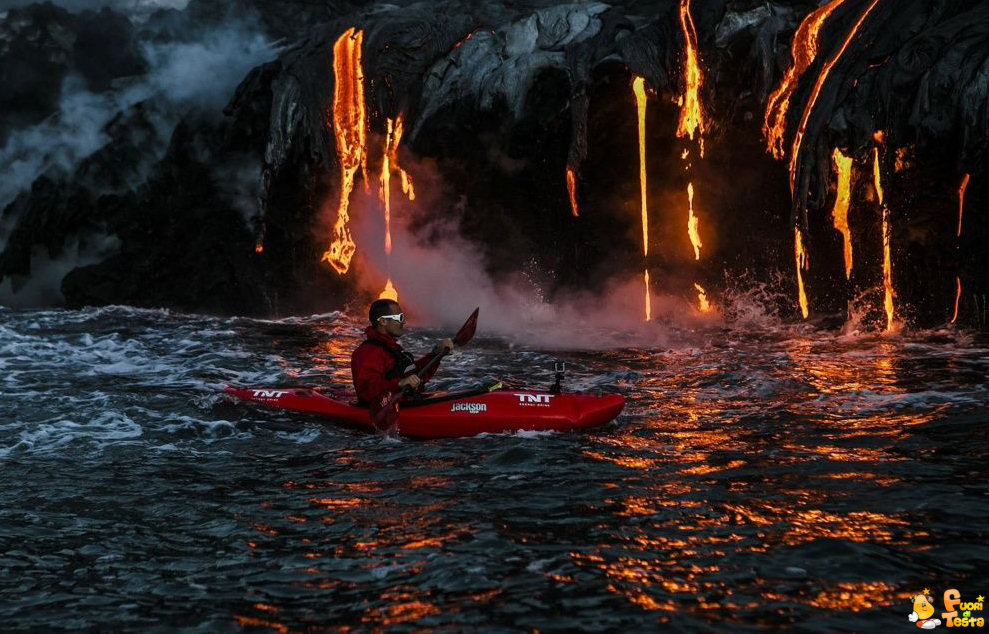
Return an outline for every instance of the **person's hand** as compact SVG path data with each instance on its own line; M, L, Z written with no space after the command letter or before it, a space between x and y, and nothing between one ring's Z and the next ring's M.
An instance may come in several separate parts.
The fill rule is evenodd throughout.
M451 339L447 338L440 342L435 346L433 350L433 354L436 355L442 354L444 350L448 353L452 352L454 348L454 345Z
M403 388L408 387L413 390L418 389L421 383L421 379L417 375L413 374L400 380L398 384L399 388Z

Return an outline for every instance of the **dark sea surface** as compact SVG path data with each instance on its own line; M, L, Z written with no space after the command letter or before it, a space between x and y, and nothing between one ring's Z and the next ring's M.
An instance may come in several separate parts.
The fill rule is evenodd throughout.
M434 386L453 388L496 379L521 387L549 387L554 359L568 362L568 389L621 391L629 402L616 422L584 434L517 434L425 442L377 436L234 402L218 394L225 384L349 386L349 352L362 338L359 321L335 314L267 321L105 307L78 311L0 311L0 631L441 631L738 632L768 630L910 632L911 595L928 589L940 614L945 589L957 588L964 602L989 593L989 391L989 340L954 331L850 335L804 326L759 325L676 333L674 346L596 351L546 351L484 334L483 314L477 338L443 364ZM403 344L423 352L441 332L412 330Z

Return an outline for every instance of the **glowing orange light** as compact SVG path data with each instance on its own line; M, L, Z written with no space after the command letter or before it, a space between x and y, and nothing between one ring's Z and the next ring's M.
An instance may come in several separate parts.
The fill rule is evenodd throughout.
M397 291L392 283L391 279L388 279L385 287L379 295L377 299L388 299L392 301L399 302Z
M790 160L789 170L791 193L795 187L795 174L804 132L819 95L834 65L838 62L864 22L880 0L871 0L870 3L850 30L841 46L829 60L824 64L805 106L799 125L795 134Z
M682 138L686 136L693 140L698 135L700 154L703 158L704 151L703 138L706 126L699 96L699 92L703 84L703 78L699 64L697 33L690 12L690 0L680 0L679 9L679 17L681 30L685 40L684 65L683 69L684 91L680 99L681 110L677 130L677 136Z
M401 179L403 190L410 200L414 200L414 192L411 179L405 171L398 164L398 150L403 132L403 119L401 115L394 122L390 117L386 121L386 137L379 180L380 180L379 198L383 204L385 225L385 251L389 256L392 250L391 245L391 230L390 182L392 170L397 171Z
M693 204L694 193L693 184L689 182L688 187L688 201L689 205L688 214L688 234L695 253L695 260L700 260L700 249L703 245L700 238L699 231L699 223L698 218L694 215Z
M366 121L361 53L363 32L352 27L344 32L334 43L333 52L334 90L332 108L332 121L337 147L337 155L341 174L340 197L336 220L331 233L331 243L321 260L326 261L341 275L347 272L356 249L349 227L349 202L357 169L366 168Z
M255 253L259 254L263 253L264 249L263 243L261 241L257 241L255 245Z
M961 286L960 277L956 277L956 296L954 304L954 311L953 316L950 323L953 324L956 322L958 316L959 310L959 306L962 288Z
M698 293L699 310L702 312L706 312L710 311L710 305L706 293L705 289L698 284L696 282L694 286Z
M473 32L469 33L463 38L455 43L452 50L456 50L458 48L465 42L472 38Z
M644 307L645 321L649 321L651 318L651 310L650 285L650 278L648 270L647 268L644 272L645 296Z
M577 203L576 180L573 170L568 165L566 172L567 188L568 190L571 212L574 217L579 217L579 212Z
M893 298L894 294L891 277L891 231L888 208L884 202L884 193L881 181L881 172L878 148L874 148L874 182L879 202L882 208L883 258L884 309L887 317L887 331L892 331L894 322L894 305Z
M647 183L646 177L645 126L646 96L644 86L644 77L635 77L632 85L637 104L640 183L641 214L643 241L643 254L647 257L649 248L648 229ZM647 268L644 272L645 292L645 318L647 322L651 319L651 302L649 288L649 273Z
M965 193L970 180L970 174L966 173L963 177L958 190L958 197L959 201L958 206L958 219L956 236L960 238L962 231L962 221L963 217Z
M837 190L835 203L832 213L834 227L843 235L844 253L844 259L846 279L850 279L853 263L853 258L850 228L848 224L848 214L851 198L851 172L853 159L844 155L839 149L835 149L832 156L835 171L837 175Z
M808 14L799 26L794 36L791 47L792 64L785 74L779 86L768 98L763 127L763 134L767 142L767 149L778 159L783 158L785 152L783 144L790 98L797 87L799 79L817 56L819 31L831 13L846 0L832 0L829 3Z
M633 90L636 100L638 119L639 164L642 231L643 237L643 254L648 256L648 208L647 204L646 149L645 143L646 133L645 125L646 99L643 77L636 77L633 81Z
M802 244L802 235L799 227L795 227L795 257L798 286L798 299L803 318L807 320L809 313L808 302L806 296L802 274L802 269L808 269L809 265L809 260Z

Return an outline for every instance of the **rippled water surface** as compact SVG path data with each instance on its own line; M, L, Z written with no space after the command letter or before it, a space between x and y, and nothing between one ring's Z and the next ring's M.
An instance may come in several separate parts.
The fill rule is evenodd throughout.
M989 441L986 380L989 346L978 337L948 332L846 337L802 327L684 332L671 348L549 353L482 333L443 366L436 387L455 387L497 378L516 386L548 387L554 358L568 362L570 389L620 391L629 401L618 421L590 433L503 435L425 442L373 436L306 418L233 403L217 395L223 385L349 385L349 351L361 339L359 323L336 314L276 321L214 318L113 308L81 311L0 312L0 621L4 630L198 631L362 629L473 631L747 631L782 628L823 631L912 631L910 595L930 588L940 611L943 590L958 587L963 599L989 593ZM405 346L422 351L439 332L412 331Z

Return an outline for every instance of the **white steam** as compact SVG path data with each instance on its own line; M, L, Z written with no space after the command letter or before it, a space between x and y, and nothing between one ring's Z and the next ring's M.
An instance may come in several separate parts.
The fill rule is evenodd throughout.
M173 9L182 10L188 5L190 0L52 0L52 4L62 7L71 12L76 13L88 10L98 10L105 6L127 15L133 22L143 22L154 12L163 9ZM15 8L35 3L39 0L0 0L0 12Z
M227 25L202 34L198 40L189 42L143 43L142 50L150 71L113 90L99 94L88 91L79 77L69 76L64 83L58 111L42 123L13 132L0 151L0 209L4 208L42 174L70 175L80 162L109 143L106 126L114 117L141 102L152 119L158 139L145 164L148 169L160 158L180 117L194 106L216 112L224 106L243 77L255 66L272 58L277 52L271 43L252 26L242 22ZM5 236L0 231L0 250L5 246ZM10 225L14 219L6 218L4 223Z
M603 293L575 293L562 297L558 293L551 302L545 300L546 290L537 278L551 279L551 275L514 274L496 281L486 273L481 248L459 235L452 221L433 223L424 231L420 226L414 234L403 220L402 207L417 204L393 200L391 229L393 250L389 261L384 252L382 212L376 200L355 194L351 227L359 249L355 269L361 287L376 296L389 276L398 290L403 309L411 314L415 324L456 328L475 307L481 306L479 333L501 336L515 343L547 349L605 349L617 347L664 347L677 343L676 331L685 328L707 328L722 323L717 313L700 314L681 298L650 294L653 321L644 321L645 286L641 277L615 280Z
M165 151L174 128L183 115L195 107L216 113L227 103L242 78L254 67L273 58L277 50L255 25L240 20L203 33L190 42L146 42L140 47L150 69L145 75L118 82L114 89L103 93L90 92L78 76L70 76L64 81L58 111L37 125L14 131L0 151L0 252L4 249L10 234L19 219L11 213L2 216L2 210L40 176L67 177L88 157L105 147L110 141L106 126L116 117L142 102L144 115L150 118L155 136L145 159L135 168L136 180L130 186L138 186ZM79 243L93 242L85 237L67 245L65 254L54 261L37 251L32 259L31 280L14 285L8 278L0 287L0 304L15 306L50 305L61 301L60 284L63 277L75 267L98 262L110 252L105 248L79 249ZM113 6L148 7L155 4L182 8L187 2L120 2Z

